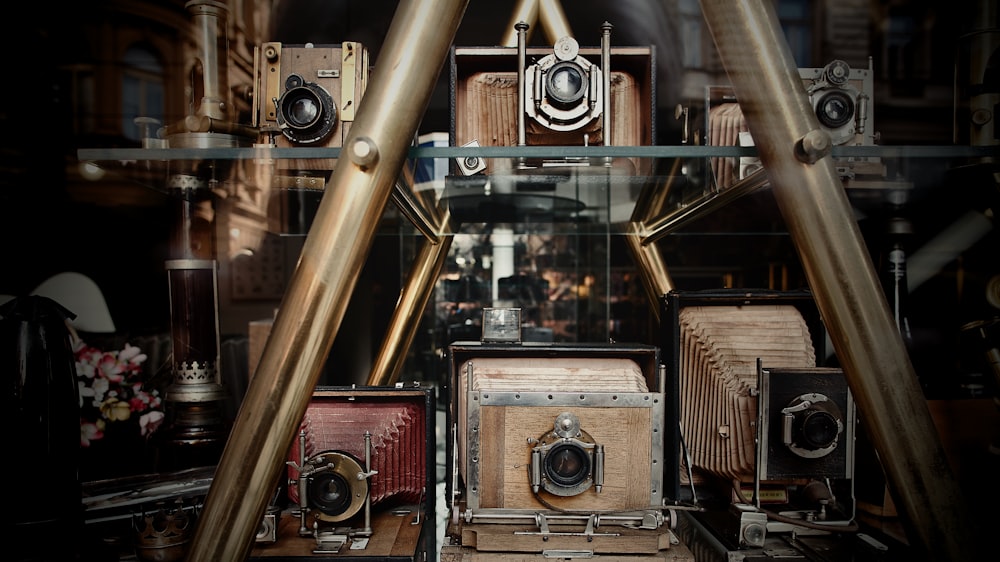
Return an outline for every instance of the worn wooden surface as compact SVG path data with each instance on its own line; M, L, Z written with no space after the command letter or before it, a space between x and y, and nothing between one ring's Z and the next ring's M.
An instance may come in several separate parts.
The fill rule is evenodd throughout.
M581 533L582 529L572 525L551 527L547 539L538 533L536 527L528 525L506 524L457 524L449 527L446 537L446 544L441 547L440 562L462 562L532 560L598 556L603 560L626 561L682 561L693 562L694 558L690 550L666 527L655 529L635 529L607 524L597 528L589 539Z
M405 507L398 510L388 510L372 515L372 533L365 548L359 549L354 541L349 539L336 554L317 555L312 552L316 547L316 540L312 536L304 537L299 536L299 519L286 512L282 515L279 525L278 540L274 544L256 546L251 553L251 560L263 560L280 557L284 559L303 557L311 560L334 559L347 559L357 557L373 557L414 558L420 546L420 541L423 524L413 524L417 512L412 508L401 514ZM421 516L421 523L426 520Z

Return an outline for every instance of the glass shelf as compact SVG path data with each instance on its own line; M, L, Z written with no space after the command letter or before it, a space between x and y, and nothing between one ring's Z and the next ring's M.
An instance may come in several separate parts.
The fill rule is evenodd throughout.
M546 223L601 223L619 225L635 221L636 206L645 189L669 191L657 214L641 219L653 239L681 230L699 218L749 194L768 188L762 175L720 190L715 184L709 163L721 159L734 161L756 157L756 147L675 145L671 146L629 146L413 147L408 151L408 170L417 162L448 160L444 168L460 169L449 161L461 159L479 159L490 172L465 176L455 174L425 182L416 182L404 171L397 186L410 201L431 201L448 207L457 222ZM321 166L327 170L295 176L299 172L283 170L307 162L333 162L340 156L340 148L286 148L259 146L214 148L147 148L79 149L80 162L91 163L151 189L169 194L172 174L192 174L213 179L222 187L235 180L259 190L322 188L333 165ZM906 200L924 197L946 181L946 177L971 168L974 181L977 163L996 156L996 147L907 145L903 146L839 146L832 149L834 160L878 160L885 170L883 177L845 179L845 186L856 205L867 211L902 197ZM243 171L237 175L230 172L235 166ZM432 198L421 192L434 189Z

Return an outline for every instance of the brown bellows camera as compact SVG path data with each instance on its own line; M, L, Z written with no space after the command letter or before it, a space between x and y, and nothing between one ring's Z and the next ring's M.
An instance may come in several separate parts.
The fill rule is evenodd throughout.
M757 524L762 504L803 519L814 518L828 523L852 519L854 507L854 448L856 421L855 405L841 368L817 366L824 340L821 321L809 292L729 290L669 292L664 299L664 341L670 352L667 378L679 388L679 414L685 460L680 470L694 494L696 489L731 495L734 508L728 516L737 530L747 523L754 531L745 536L740 531L740 543L759 547L766 534Z
M832 146L871 146L876 144L877 135L874 129L873 71L870 60L868 69L854 69L842 60L835 60L823 67L797 69L822 131L828 133ZM754 146L741 108L731 86L709 86L706 90L706 141L709 146ZM717 189L725 189L762 168L758 157L743 157L711 158L711 169ZM845 179L852 179L858 176L882 176L884 170L878 158L854 157L836 158L837 172Z
M654 51L651 46L629 47L611 47L606 33L600 47L581 47L573 36L560 38L553 47L526 47L521 37L519 47L455 47L451 57L453 146L465 146L475 142L480 146L647 146L655 143ZM460 164L460 171L466 175L484 170L487 174L495 171L496 164L489 162L468 166ZM643 165L633 158L634 173L644 173ZM525 56L522 61L519 51L523 46Z

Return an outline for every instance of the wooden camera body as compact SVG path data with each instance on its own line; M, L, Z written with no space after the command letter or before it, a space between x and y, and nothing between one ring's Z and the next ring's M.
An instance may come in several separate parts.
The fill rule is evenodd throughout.
M462 498L452 506L454 517L461 516L469 523L522 523L544 513L554 524L565 514L631 513L639 520L662 507L665 412L657 347L616 345L500 344L457 342L451 345L452 403L450 410L457 436L448 453L456 470L452 498Z
M798 68L798 72L810 103L818 119L821 130L827 133L833 146L872 146L877 144L877 134L874 128L874 73L870 59L868 68L853 68L841 60L835 60L823 67ZM706 90L705 109L706 121L705 126L706 144L713 146L753 146L754 142L732 86L708 86ZM718 189L725 189L761 169L760 159L754 156L711 158L713 178ZM881 179L884 174L884 167L878 157L845 156L834 158L838 173L844 180L876 177Z
M267 138L261 141L279 148L301 147L320 148L338 148L342 146L368 83L370 64L368 50L360 43L352 42L324 45L297 45L268 42L258 47L255 52L256 80L253 98L253 122ZM296 170L331 170L332 165L329 159L315 158L311 159L290 159L289 168Z
M528 146L649 146L655 144L655 52L652 46L603 47L580 47L573 38L565 37L553 47L525 47L525 61L522 69L518 47L454 47L450 56L451 108L451 146L517 146L521 144ZM457 163L461 175L483 172L488 175L502 170L508 163L491 159L474 165L464 160ZM629 172L644 175L650 172L648 159L622 159L621 166L629 164ZM549 168L560 163L549 161L544 164Z

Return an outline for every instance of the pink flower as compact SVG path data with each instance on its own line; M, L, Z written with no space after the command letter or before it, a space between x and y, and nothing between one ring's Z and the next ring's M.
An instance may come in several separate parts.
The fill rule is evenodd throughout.
M101 419L96 422L90 422L85 420L81 420L81 447L89 447L92 441L101 439L104 436L103 431L104 423Z
M95 365L96 370L95 375L105 378L114 383L122 383L125 379L124 373L125 368L112 353L104 353L100 358Z
M152 434L162 423L165 417L164 413L161 411L154 410L140 416L139 421L141 435L146 436Z
M118 357L121 360L135 365L139 365L147 359L146 355L142 353L140 349L125 342L125 348L119 352Z

